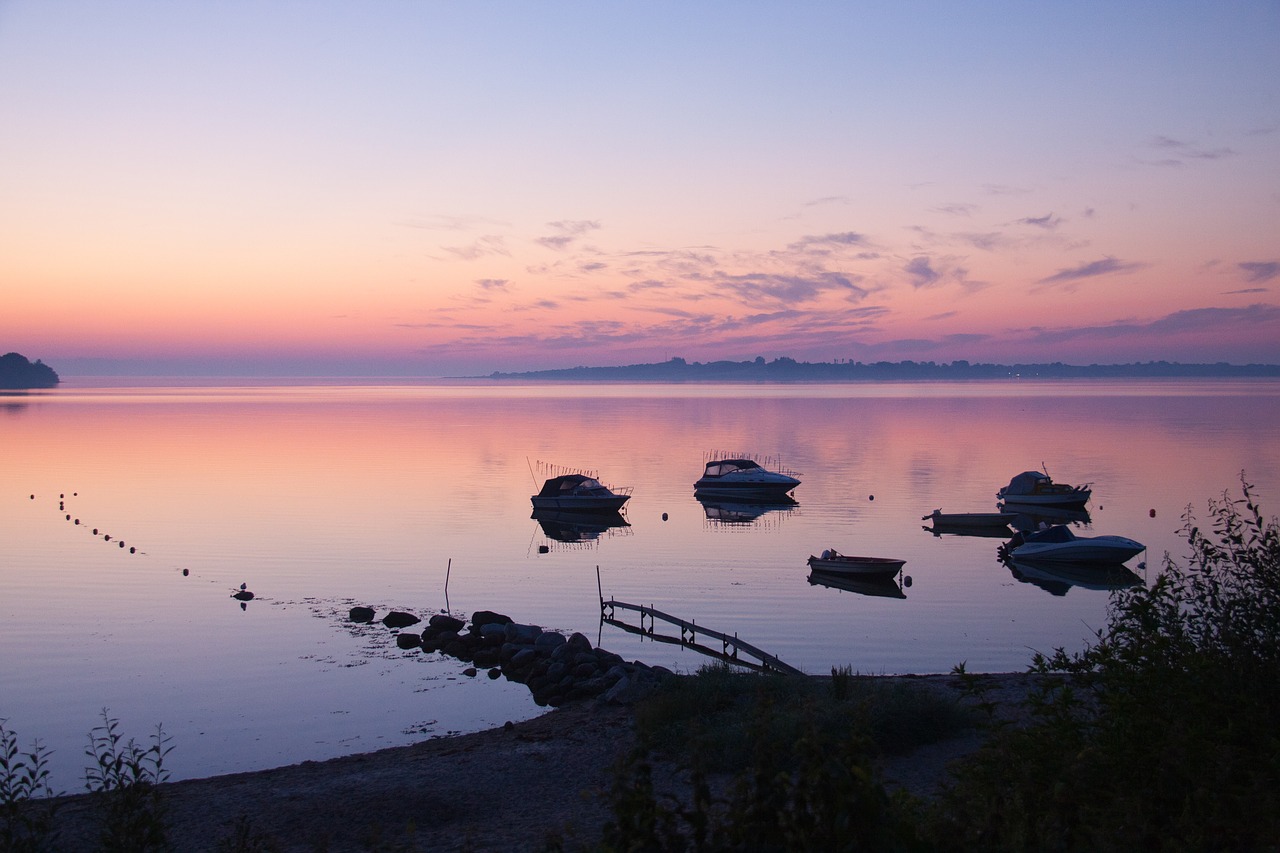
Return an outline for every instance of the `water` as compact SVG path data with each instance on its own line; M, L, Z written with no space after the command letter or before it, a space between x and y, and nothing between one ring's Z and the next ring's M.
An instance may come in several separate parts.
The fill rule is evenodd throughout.
M1171 381L777 386L543 386L511 385L77 386L0 398L0 538L0 714L26 745L36 736L54 751L55 788L81 788L87 735L104 708L140 741L160 722L176 747L169 760L174 779L248 770L386 747L539 714L522 685L464 677L458 661L398 651L386 628L350 626L344 616L354 603L418 612L497 610L520 620L584 634L627 657L691 672L707 658L599 623L599 594L656 608L739 637L810 673L847 665L862 673L945 672L963 660L971 671L1023 670L1034 650L1078 649L1105 623L1108 593L1085 586L1020 580L996 559L997 539L930 535L921 528L929 511L994 511L996 490L1021 470L1046 467L1058 481L1094 483L1089 532L1127 535L1149 546L1141 576L1151 577L1167 551L1182 556L1181 513L1237 487L1243 469L1272 514L1280 491L1280 382ZM555 539L529 515L540 462L595 470L606 483L634 488L625 526L576 543ZM730 523L691 496L707 451L750 452L802 473L797 506ZM805 558L827 548L906 559L904 598L870 596L809 583ZM243 608L230 596L243 583L257 596Z

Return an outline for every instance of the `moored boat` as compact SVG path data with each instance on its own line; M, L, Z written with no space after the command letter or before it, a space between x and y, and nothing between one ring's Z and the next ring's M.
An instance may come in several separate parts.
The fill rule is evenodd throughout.
M1025 471L1013 477L1008 485L1000 489L997 495L998 499L1008 504L1031 506L1082 507L1091 497L1091 486L1087 484L1078 487L1062 483L1054 483L1047 473L1036 471Z
M1016 517L1016 513L1008 512L943 513L940 509L935 509L930 515L924 516L921 520L932 521L935 527L959 527L971 529L987 527L1004 528Z
M551 509L578 512L612 513L620 511L631 495L628 489L615 491L605 486L596 478L576 473L551 477L545 481L539 493L531 497L533 508L543 510Z
M1008 551L1010 557L1020 562L1029 563L1040 562L1071 563L1121 564L1145 550L1145 546L1137 541L1116 535L1105 535L1090 537L1079 537L1066 525L1057 525L1035 532L1017 535L1009 544Z
M773 471L766 469L753 460L746 458L725 458L708 461L705 466L704 475L694 483L695 496L749 496L757 498L770 497L780 498L787 495L800 484L800 480L789 473Z
M899 572L905 564L904 560L881 557L842 555L832 549L827 549L819 556L811 555L808 559L808 565L812 570L835 574L877 576L891 576Z

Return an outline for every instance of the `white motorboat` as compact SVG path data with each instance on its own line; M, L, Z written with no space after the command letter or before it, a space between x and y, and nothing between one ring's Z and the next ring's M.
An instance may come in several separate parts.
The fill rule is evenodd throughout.
M565 474L547 479L538 494L531 496L533 508L541 510L561 510L581 513L585 512L608 513L618 512L631 497L629 489L615 491L602 484L598 479L582 474Z
M707 461L703 476L694 483L696 496L784 497L800 484L800 480L788 473L776 472L764 468L754 461L746 458L728 458Z
M874 576L891 576L897 574L902 568L906 561L892 558L843 555L832 549L827 549L819 556L811 555L808 559L808 565L814 571L831 574Z
M1030 506L1081 507L1090 499L1091 489L1089 483L1078 487L1065 484L1054 483L1047 473L1036 471L1025 471L1013 477L1008 485L998 491L997 497L1007 504Z
M1042 530L1015 536L1008 549L1010 557L1020 562L1087 563L1121 564L1145 550L1144 544L1125 537L1110 535L1087 537L1076 536L1066 525L1057 525Z

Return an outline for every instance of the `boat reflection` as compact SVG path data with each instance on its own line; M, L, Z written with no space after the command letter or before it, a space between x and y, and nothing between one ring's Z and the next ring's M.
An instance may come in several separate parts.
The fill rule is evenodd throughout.
M1033 584L1056 596L1063 596L1073 587L1106 591L1122 589L1143 584L1143 579L1121 563L1077 562L1061 562L1045 563L1023 560L1008 559L1004 561L1014 578L1020 582Z
M697 496L698 502L702 505L707 521L719 525L753 525L764 521L769 514L777 513L773 519L780 519L798 507L799 503L794 499L787 496L777 497L757 501L735 500L713 497Z
M619 531L623 528L629 528L630 524L620 513L576 512L561 510L535 509L530 517L537 521L543 532L549 539L562 543L584 543L596 541L603 535Z
M906 597L898 578L890 576L855 576L812 570L807 581L812 585L820 585L839 590L867 596L905 599Z
M1015 514L1009 522L1016 531L1027 532L1039 529L1042 524L1049 526L1067 524L1090 524L1091 518L1087 510L1053 507L1023 505L1012 503L1002 504L1002 512Z

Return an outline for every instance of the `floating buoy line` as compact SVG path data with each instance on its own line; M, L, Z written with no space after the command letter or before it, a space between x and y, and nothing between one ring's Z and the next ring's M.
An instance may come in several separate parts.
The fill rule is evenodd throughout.
M101 537L104 543L110 544L114 542L118 549L127 550L130 555L147 554L138 550L137 546L129 545L124 539L116 538L97 527L93 527L90 534L96 538ZM68 493L59 493L58 511L63 514L66 521L72 522L73 526L89 529L88 524L81 521L83 520L67 510ZM238 590L233 590L230 597L238 601L242 610L245 609L248 601L254 600L255 594L247 589L247 583L241 583ZM185 567L180 569L181 576L190 577L190 569ZM37 498L37 493L29 493L29 500L34 502ZM71 498L78 497L78 492L71 492Z

